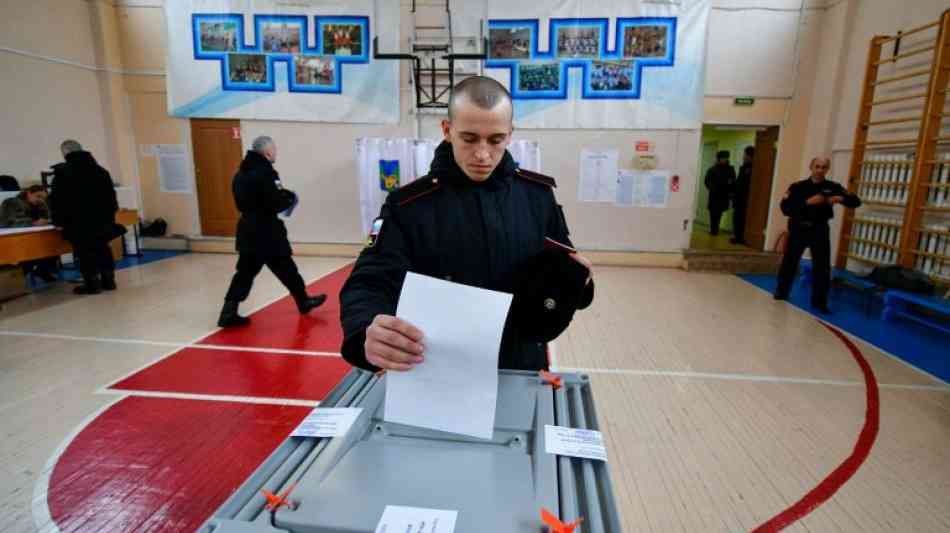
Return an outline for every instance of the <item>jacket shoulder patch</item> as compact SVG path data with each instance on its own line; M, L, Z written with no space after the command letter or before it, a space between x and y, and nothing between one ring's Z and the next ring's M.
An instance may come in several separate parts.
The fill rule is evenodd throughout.
M426 175L390 193L390 200L400 206L406 205L418 199L439 189L441 186L439 178L434 176Z
M552 188L556 188L556 180L552 177L521 168L518 168L515 172L516 176L523 179L544 185Z

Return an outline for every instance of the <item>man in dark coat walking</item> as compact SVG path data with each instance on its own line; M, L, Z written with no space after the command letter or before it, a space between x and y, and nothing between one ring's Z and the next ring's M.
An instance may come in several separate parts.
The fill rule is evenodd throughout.
M265 264L289 291L294 298L300 313L305 314L322 304L327 299L324 293L311 298L306 292L305 284L292 257L292 251L284 223L278 218L278 214L286 210L296 203L296 194L281 187L278 174L273 167L277 151L275 143L270 137L262 136L254 140L233 180L232 189L236 205L241 214L237 226L236 249L239 253L236 272L231 282L218 322L219 327L229 327L247 324L249 319L238 314L238 305L248 297L255 277Z
M115 214L119 210L113 182L109 172L98 164L94 157L75 140L66 140L60 145L65 161L52 167L55 173L49 203L53 224L62 230L63 237L72 244L84 283L73 290L77 294L96 294L104 290L116 290L114 261L109 245L110 241L119 235L115 222Z
M743 163L739 170L733 189L733 229L734 237L730 242L734 244L746 244L745 235L745 230L746 216L748 205L748 199L751 186L752 168L754 153L754 147L748 146L744 149Z
M704 182L709 192L707 206L710 213L710 235L719 235L720 221L723 213L729 209L729 199L736 177L735 170L729 163L729 151L719 151L716 156L718 162L707 171Z

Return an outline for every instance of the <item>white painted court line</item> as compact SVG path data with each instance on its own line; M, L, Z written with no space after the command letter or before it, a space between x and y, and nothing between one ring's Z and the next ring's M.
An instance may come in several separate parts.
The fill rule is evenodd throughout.
M263 347L255 347L209 344L186 343L167 341L154 341L139 339L132 339L76 336L68 335L0 330L0 336L17 336L66 340L127 344L169 347L178 349L185 348L232 351L255 352L270 354L277 354L332 357L341 357L340 352L313 351ZM208 335L202 335L198 340Z
M746 374L679 371L663 370L615 369L599 368L558 368L559 372L624 375L646 377L668 377L692 379L702 379L772 383L801 384L864 387L865 383L861 381L803 378ZM903 384L887 384L879 383L878 387L882 389L914 390L950 393L950 387L941 385Z
M316 407L321 403L315 400L309 400L263 397L236 396L230 395L217 395L186 393L113 389L100 388L95 394L116 395L126 397L132 396L143 397L173 399L200 400L244 403L255 404L265 404L295 406Z
M31 503L31 507L34 523L38 532L43 533L59 533L60 530L52 518L48 505L48 496L49 484L52 473L58 461L68 446L78 435L84 429L109 408L123 399L123 397L118 397L109 402L91 414L78 424L61 442L51 455L40 473L37 481L34 486L33 497Z
M47 461L35 485L31 505L34 524L40 533L60 533L60 529L54 521L48 508L48 494L50 478L54 468L67 447L83 429L114 404L131 395L133 391L106 391L107 385L97 390L97 394L115 395L115 400L108 403L88 416L74 428L70 434L66 436ZM203 334L186 343L166 343L155 341L97 338L0 330L0 335L51 338L71 340L141 344L172 347L171 350L152 361L116 380L109 384L118 382L172 355L184 347L195 347L209 349L236 349L245 347L225 347L218 345L196 345L198 341L221 330L215 327L211 332ZM320 402L305 400L267 399L267 401L255 402L264 398L213 396L198 398L205 395L179 395L175 393L148 393L141 391L135 391L136 396L169 397L187 397L191 399L199 399L229 401L243 401L247 403L271 403L289 405L317 406ZM339 355L319 352L305 353L289 350L283 352L263 349L251 349L247 351L278 353L292 352L297 355ZM281 295L253 309L250 314L276 302L287 295ZM339 269L338 268L306 283L308 285Z

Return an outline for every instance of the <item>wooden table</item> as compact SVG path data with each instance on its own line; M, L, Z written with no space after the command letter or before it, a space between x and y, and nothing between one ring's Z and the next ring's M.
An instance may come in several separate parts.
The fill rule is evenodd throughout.
M48 257L55 257L72 251L72 247L53 226L42 226L40 227L12 228L0 229L0 265L15 265L26 261ZM137 235L138 211L123 209L116 213L116 222L124 226L133 226Z

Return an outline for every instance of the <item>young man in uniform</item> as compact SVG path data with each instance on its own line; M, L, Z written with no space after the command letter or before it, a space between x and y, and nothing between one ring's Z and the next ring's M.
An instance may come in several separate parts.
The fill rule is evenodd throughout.
M292 252L285 225L278 217L278 213L285 211L294 204L295 195L281 187L278 173L273 168L277 152L276 145L271 137L261 136L254 140L232 182L232 189L236 205L241 214L237 225L236 248L239 253L236 271L229 288L218 322L219 327L245 326L250 320L238 313L238 305L248 297L255 277L265 264L291 293L301 314L305 314L322 304L327 297L323 294L311 297L307 294L305 284L292 257Z
M513 106L509 92L493 78L471 77L454 86L450 99L448 120L442 122L444 141L437 149L429 174L389 194L374 225L367 243L341 293L341 319L344 331L342 356L353 365L366 369L405 371L425 362L424 332L394 316L404 277L408 271L481 288L513 293L522 269L545 248L545 237L570 246L566 221L553 193L555 179L518 168L506 148L511 141ZM509 315L501 341L499 368L537 370L548 368L545 345L532 337ZM587 308L594 296L588 260L574 253L571 257L586 270L586 280L580 279L579 309Z
M787 299L796 275L800 259L805 249L810 248L812 257L812 283L811 306L822 313L830 313L827 303L831 272L829 222L833 217L833 205L840 204L848 208L858 208L861 204L860 199L841 185L825 178L831 165L829 158L817 157L810 162L811 176L790 185L781 202L781 211L789 217L787 246L779 272L777 289L774 295L775 300Z

